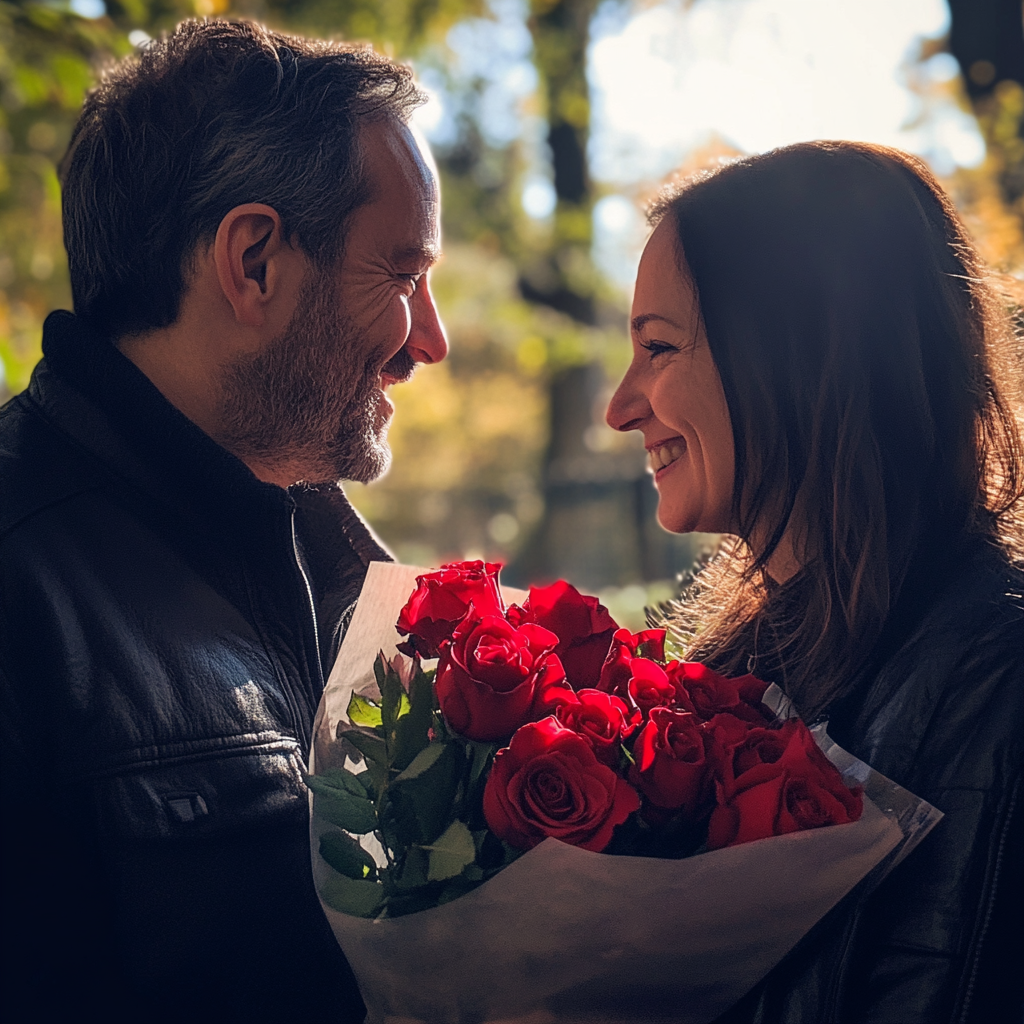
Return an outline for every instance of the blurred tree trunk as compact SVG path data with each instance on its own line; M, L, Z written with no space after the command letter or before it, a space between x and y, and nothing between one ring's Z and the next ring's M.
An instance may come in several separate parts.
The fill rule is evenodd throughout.
M589 589L671 574L672 569L650 564L648 537L654 524L643 455L639 450L608 452L592 443L602 416L607 383L601 364L593 361L556 372L550 382L550 438L544 476L545 517L511 573L523 581L564 576ZM522 269L519 286L524 299L551 307L585 325L606 325L623 317L600 300L599 281L591 256L594 191L586 158L590 123L590 104L586 68L590 23L598 0L533 0L529 25L534 42L534 57L546 103L549 147L556 203L549 249L533 256Z
M590 109L586 64L590 20L598 0L534 0L529 24L534 43L534 58L546 99L548 130L556 204L551 248L524 269L520 286L525 299L557 309L583 324L594 325L597 315L595 296L596 277L590 254L594 197L587 161Z

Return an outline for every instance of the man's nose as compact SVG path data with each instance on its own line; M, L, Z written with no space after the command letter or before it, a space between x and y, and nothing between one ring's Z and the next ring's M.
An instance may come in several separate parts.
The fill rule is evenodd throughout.
M433 300L428 281L425 277L420 283L410 303L411 325L409 336L405 347L411 357L418 363L435 363L445 359L449 349L445 330Z

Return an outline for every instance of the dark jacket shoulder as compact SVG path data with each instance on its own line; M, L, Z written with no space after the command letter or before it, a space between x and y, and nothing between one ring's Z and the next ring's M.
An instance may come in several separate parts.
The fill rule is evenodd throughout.
M53 426L27 391L12 399L0 409L0 496L0 538L38 511L84 492L102 487L111 477L110 470L92 454Z

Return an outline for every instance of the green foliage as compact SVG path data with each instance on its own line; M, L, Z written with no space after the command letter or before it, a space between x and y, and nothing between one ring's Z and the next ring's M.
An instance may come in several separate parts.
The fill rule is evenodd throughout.
M433 743L420 752L409 767L391 782L384 795L380 810L381 830L391 845L411 846L433 843L449 823L464 761L457 743Z
M322 885L319 890L321 897L327 905L336 911L354 916L371 918L376 916L385 899L383 886L376 881L352 879L342 874L335 874Z
M368 789L360 779L345 769L331 768L322 775L307 778L307 783L314 794L314 810L317 815L347 831L359 834L371 833L376 827L376 814Z
M351 699L349 708L364 720L339 729L338 737L364 754L363 770L356 772L334 767L306 780L314 795L314 815L345 831L328 830L321 835L318 854L334 872L320 890L324 901L334 909L357 916L400 915L436 906L473 889L520 854L496 840L487 828L481 808L487 769L498 745L468 741L450 732L440 716L433 688L433 672L424 672L417 658L407 685L381 654L373 667L382 693L379 704L365 696ZM381 866L353 836L371 833L382 846L387 865Z
M382 725L382 714L380 706L360 695L353 694L348 705L347 714L350 721L355 725L373 728Z
M476 857L476 848L473 837L468 828L463 822L455 820L433 844L424 846L425 850L429 851L428 881L441 881L456 877L473 864Z
M336 871L350 878L359 880L376 878L377 871L375 861L352 837L343 832L331 831L323 834L320 839L319 850L320 856Z

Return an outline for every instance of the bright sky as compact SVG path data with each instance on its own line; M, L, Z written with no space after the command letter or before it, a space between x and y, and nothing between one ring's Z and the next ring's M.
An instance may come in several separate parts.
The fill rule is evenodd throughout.
M639 188L662 179L690 153L716 138L739 151L756 152L801 140L830 137L882 142L923 155L941 175L982 161L985 147L972 117L958 106L950 81L959 73L954 59L945 52L919 63L922 40L941 38L949 29L947 0L671 0L657 5L609 0L600 6L593 24L589 74L592 92L591 169L605 195L595 210L596 256L607 271L624 285L631 281L643 228L632 194ZM535 86L523 0L490 0L493 17L458 25L448 38L459 64L455 76L487 82L479 98L485 133L498 145L524 133L543 155L543 126L520 112ZM550 214L555 197L541 156L536 173L527 180L522 199L527 212L540 219ZM455 134L451 93L422 112L429 134L441 143Z
M909 126L921 111L921 98L910 90L908 62L914 58L921 38L942 36L949 26L946 0L697 0L657 5L618 25L611 11L597 22L591 57L591 78L595 95L594 173L601 179L630 181L666 171L684 153L714 134L747 153L802 140L827 137L883 142L959 163L975 163L983 156L977 131L951 102L932 114L956 125L941 145ZM950 57L943 56L933 71L948 76Z
M925 156L940 175L960 166L976 166L984 157L984 144L973 118L959 106L949 82L959 73L955 60L945 52L919 64L921 41L942 37L949 29L947 0L674 0L623 18L620 7L603 6L595 25L590 72L593 97L592 170L598 180L629 193L633 185L660 180L693 151L715 138L743 152L757 152L811 138L839 138L881 142ZM601 200L596 211L597 255L604 268L623 284L631 281L643 232L634 203L615 193Z

